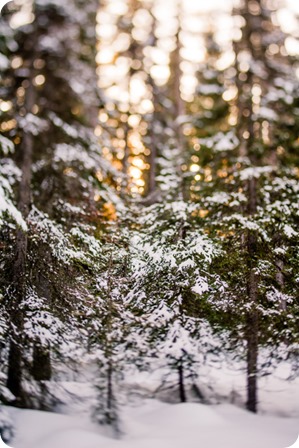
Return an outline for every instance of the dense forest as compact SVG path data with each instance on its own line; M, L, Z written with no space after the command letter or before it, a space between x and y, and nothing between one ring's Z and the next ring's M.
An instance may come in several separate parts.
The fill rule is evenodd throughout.
M126 382L132 374L162 372L154 393L140 387L139 394L177 402L213 403L213 385L204 388L200 367L210 365L220 369L224 359L231 359L235 369L241 368L246 395L239 405L256 414L259 409L259 380L265 375L271 375L282 362L290 366L289 382L298 375L299 191L299 99L298 22L289 31L282 25L287 8L275 0L245 0L226 5L221 11L197 11L192 2L151 0L26 0L10 2L2 9L0 28L0 267L0 403L0 423L3 440L9 440L13 430L6 412L9 406L55 412L69 394L59 383L78 379L86 369L95 394L89 412L95 422L120 430L121 405L133 392Z

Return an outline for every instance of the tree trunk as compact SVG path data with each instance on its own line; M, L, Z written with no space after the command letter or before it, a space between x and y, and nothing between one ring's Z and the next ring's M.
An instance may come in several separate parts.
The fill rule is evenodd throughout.
M248 295L250 309L247 316L246 334L247 344L247 401L246 406L249 411L256 413L257 411L257 374L258 352L258 313L256 309L256 306L258 302L258 277L255 271L254 260L257 250L257 239L256 234L252 231L248 231L247 239L248 261L247 297ZM253 215L256 211L257 190L256 179L253 178L248 181L248 211L249 215Z
M247 401L246 406L249 411L256 413L257 411L257 374L258 352L258 317L256 309L252 309L248 314L247 319L246 340L247 338ZM250 299L250 304L254 306L257 302L257 277L252 269L249 274L248 287L248 295Z
M175 103L175 119L177 119L185 114L185 104L182 98L181 93L181 84L182 72L180 64L181 64L181 54L180 56L181 47L180 36L181 28L180 25L176 35L176 47L173 54L173 92ZM180 121L175 121L175 129L177 136L177 141L179 150L181 155L183 155L185 146L185 139Z
M247 323L247 399L246 406L249 411L256 413L257 411L257 389L257 373L258 351L258 321L256 313L252 313L252 314L248 316Z
M7 380L6 385L10 391L16 398L13 404L22 407L24 403L24 394L22 384L22 351L21 344L19 338L14 337L14 339L11 338L9 345L8 364Z
M147 194L152 195L156 191L156 187L157 153L158 140L157 138L155 126L156 122L156 111L158 102L157 98L157 94L155 85L152 79L150 79L153 95L153 100L154 108L150 132L150 150L149 163L150 167L149 170L149 174Z
M179 151L179 157L177 167L177 172L180 178L179 199L182 200L189 200L189 194L185 187L185 179L181 167L184 162L186 142L181 121L181 117L186 114L185 103L181 95L181 87L182 73L181 64L182 60L180 52L182 47L180 38L181 28L180 23L175 37L176 41L176 46L172 56L171 66L174 106L174 124L173 129L175 133L176 137L177 148ZM180 15L180 5L178 4L179 11L178 14L178 19Z
M129 127L128 123L125 123L124 130L125 128L125 134L124 138L125 142L124 155L122 162L122 168L123 178L121 182L121 194L123 198L125 198L128 192L128 173L129 163L130 149L128 144L129 138Z
M179 391L180 401L182 402L186 402L186 396L184 380L184 373L183 362L182 360L178 368L179 382Z
M51 362L50 351L48 347L44 347L37 343L35 343L33 351L33 362L32 366L31 373L33 377L36 381L50 381L52 374Z
M257 243L258 242L256 232L251 229L244 233L246 243L245 252L247 259L247 272L246 281L248 309L246 319L244 334L247 346L247 397L246 406L249 411L253 412L257 412L257 375L259 338L258 334L259 328L259 321L257 308L258 302L258 290L259 278L256 271ZM239 150L240 157L247 157L250 161L253 168L258 165L255 143L260 140L260 129L254 128L254 108L251 91L255 81L252 73L249 69L246 79L237 78L237 85L239 92L238 111L239 109L238 124L238 136L241 143ZM245 18L246 23L243 30L243 39L239 42L235 43L235 51L237 55L246 48L254 57L256 50L250 37L255 30L246 1L242 13ZM249 218L253 217L256 213L257 209L257 182L256 178L252 177L247 181L247 214ZM249 137L244 138L244 132L249 133ZM237 69L239 72L239 66L237 65Z
M111 416L111 414L113 410L113 387L112 378L113 370L111 361L110 360L108 364L107 379L107 409Z
M149 170L147 190L147 196L151 196L156 190L157 185L156 184L157 166L158 140L156 132L156 121L158 121L157 112L159 108L159 93L156 86L155 82L150 74L148 74L148 83L151 89L152 93L153 111L151 119L150 128L150 141ZM156 17L152 13L151 15L153 22L152 33L150 38L152 47L155 47L157 44L157 39L156 35L157 23Z
M113 326L113 300L111 295L113 286L112 279L113 272L112 274L113 263L112 254L110 254L108 269L109 274L109 278L107 294L108 304L108 315L106 333L106 357L108 365L107 374L107 401L106 406L107 410L106 415L107 423L111 425L116 433L118 432L118 421L116 401L114 394L113 380L114 370L114 366L112 358L113 354L113 343L110 338L112 332Z
M22 355L24 339L23 334L23 313L20 306L26 295L26 266L28 239L27 232L20 228L16 232L15 253L15 258L12 273L13 296L10 299L10 304L11 336L9 344L7 387L16 397L15 404L21 406L25 406L25 396L22 384L22 371L23 365ZM18 207L25 220L28 217L31 199L31 171L33 147L34 143L32 134L25 130L21 147L22 151L22 157L21 166L22 176L19 187ZM26 112L31 113L35 100L35 91L33 85L33 61L31 61L30 70L29 85L27 89L25 103Z

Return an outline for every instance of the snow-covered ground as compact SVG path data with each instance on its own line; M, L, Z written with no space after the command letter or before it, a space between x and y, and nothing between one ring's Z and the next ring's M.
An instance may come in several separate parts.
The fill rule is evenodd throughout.
M293 445L299 433L299 422L297 418L287 418L252 414L233 405L228 404L216 405L205 405L196 403L174 404L165 403L154 400L145 400L142 405L126 407L123 411L123 433L119 439L108 437L100 427L93 424L87 418L80 416L74 416L27 410L12 410L17 430L17 434L12 444L13 448L171 448L227 448L284 448Z
M107 429L91 422L91 408L95 405L97 398L93 385L96 372L90 365L82 366L81 374L61 378L55 385L55 395L66 403L57 409L62 413L52 413L29 410L8 409L15 427L15 436L10 445L15 448L187 448L285 448L294 445L299 433L299 377L290 382L290 365L282 364L269 375L259 379L259 414L255 415L244 409L246 387L243 365L238 362L238 369L228 362L221 364L221 368L209 367L201 368L198 384L208 404L192 402L177 404L141 397L153 395L161 381L163 370L156 369L153 373L141 372L132 373L117 394L121 398L119 408L121 434L116 438L111 436ZM159 394L159 398L175 401L175 393L168 390L167 395ZM299 438L294 447L299 448ZM188 394L188 400L192 401L192 395Z

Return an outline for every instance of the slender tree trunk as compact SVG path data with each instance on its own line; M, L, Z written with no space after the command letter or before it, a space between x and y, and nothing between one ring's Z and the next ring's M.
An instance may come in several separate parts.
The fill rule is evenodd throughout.
M253 308L248 314L247 319L246 340L247 338L247 401L246 406L249 411L253 412L257 412L257 405L258 401L257 396L257 389L258 391L257 382L258 346L258 315L256 309ZM248 285L248 296L252 307L257 304L257 295L258 291L257 286L257 277L252 269L249 274Z
M155 128L156 118L157 113L156 113L158 102L156 88L153 80L150 77L150 84L152 88L153 100L154 109L153 113L151 126L150 133L150 150L149 163L150 167L149 171L148 188L148 196L154 193L156 189L156 178L157 172L156 174L157 164L157 149L158 141Z
M150 147L149 166L150 164L147 191L147 195L152 195L156 191L157 159L157 152L158 140L155 127L157 120L158 122L157 112L159 105L159 94L155 82L150 74L148 76L148 82L152 92L153 111L152 116L150 127ZM152 41L151 44L154 48L157 44L156 30L157 26L157 21L155 15L151 14L153 22L152 32L151 39Z
M148 193L149 195L155 192L156 188L156 168L157 148L157 141L154 130L152 130L150 154L149 161L150 167L149 174Z
M121 193L122 197L126 197L127 193L128 193L127 188L128 190L128 178L129 160L130 150L128 145L129 135L129 126L127 122L125 125L125 134L124 138L125 142L124 155L122 162L122 169L123 177L121 185Z
M106 339L105 356L108 364L107 375L107 391L106 414L106 422L111 425L116 433L118 432L118 425L117 406L116 399L114 395L113 377L114 375L113 350L113 341L111 340L111 336L113 324L113 310L112 287L113 287L112 280L112 270L113 264L112 253L109 259L108 271L109 275L107 295L108 305L108 315L106 331Z
M258 401L257 394L258 389L257 384L257 373L258 351L258 322L257 318L256 313L253 313L247 317L247 399L246 406L249 411L256 413Z
M25 405L25 397L22 385L22 355L24 338L23 335L23 312L20 306L26 295L26 266L28 239L27 232L20 228L16 232L15 253L15 258L12 275L13 295L10 300L11 335L9 345L7 385L8 389L15 395L16 399L15 404L21 406ZM21 166L22 176L19 187L18 207L25 220L28 216L30 210L31 196L31 176L32 158L34 141L31 133L24 130L22 145L22 157ZM25 103L26 112L31 113L35 100L35 90L33 84L33 59L30 64L30 69L29 85L27 89Z
M106 332L107 330L106 339L106 356L108 364L107 377L107 409L109 418L113 420L113 409L114 405L113 386L113 373L112 350L113 352L112 343L110 337L112 330L113 309L112 296L111 298L112 288L112 271L113 263L112 254L110 254L109 260L108 271L109 275L107 296L108 302L108 314L107 325Z
M179 385L179 391L180 401L182 402L187 402L186 395L184 380L184 372L183 361L181 360L180 364L178 367Z
M181 85L182 73L181 64L182 60L180 52L182 47L180 39L181 26L179 25L176 35L176 47L172 55L172 65L171 63L172 73L173 94L174 102L174 124L173 128L176 135L177 148L179 151L179 157L177 167L177 171L180 178L180 183L179 194L181 200L188 200L188 193L186 189L185 181L181 167L185 156L185 149L186 143L181 121L181 117L185 115L185 104L181 94ZM181 7L178 1L178 18L179 20Z
M112 379L113 373L113 368L112 363L109 359L108 365L107 378L107 408L109 413L111 414L113 410L113 399L114 401L113 394L113 383Z
M181 93L181 85L182 71L180 66L181 62L181 57L180 53L181 49L180 36L181 28L179 27L176 37L176 48L173 54L173 84L175 104L175 118L182 117L185 113L185 104L182 98ZM177 140L180 154L184 154L185 140L181 124L180 122L175 122L175 128L177 135Z
M258 277L255 270L254 262L257 250L257 238L255 233L251 231L248 231L247 239L248 265L247 294L248 296L250 309L247 316L247 326L246 330L247 348L247 401L246 405L248 410L252 412L257 412L257 375L258 353L258 313L256 308L258 301ZM253 215L256 211L257 187L255 178L253 178L248 181L248 209L249 215Z
M24 403L24 394L22 384L22 358L21 339L20 335L15 334L13 338L10 339L9 348L8 361L7 384L6 382L7 387L10 391L16 398L14 404L22 407ZM20 331L21 322L16 324ZM17 318L14 318L15 323Z
M258 393L257 376L259 339L258 335L259 327L259 321L257 308L258 302L258 287L259 279L256 272L257 240L256 232L249 230L245 233L247 264L247 277L246 281L247 293L247 297L249 308L246 318L245 331L245 338L247 346L247 397L246 406L249 411L257 413ZM259 139L259 130L256 131L254 127L252 94L248 92L248 86L254 86L254 81L252 73L249 70L246 81L242 81L238 78L237 85L239 92L239 102L238 106L239 112L238 120L239 126L238 132L240 143L240 157L244 156L249 158L253 168L257 165L257 160L256 151L254 147L255 141ZM247 182L247 213L249 217L254 216L257 210L257 182L256 178L252 177ZM254 49L250 38L253 31L249 18L247 9L245 13L246 19L246 26L244 27L243 42L251 53L254 54ZM242 48L236 42L235 50L237 55ZM244 131L249 132L249 138L244 139ZM244 115L245 109L247 113Z

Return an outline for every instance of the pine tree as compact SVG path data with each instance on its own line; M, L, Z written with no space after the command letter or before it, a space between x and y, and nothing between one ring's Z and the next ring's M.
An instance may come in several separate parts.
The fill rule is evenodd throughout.
M244 26L241 40L235 43L236 68L236 82L230 88L232 94L222 95L230 101L230 115L226 122L236 121L236 126L232 128L233 138L230 142L223 134L221 140L216 140L217 133L207 140L199 139L198 143L210 146L210 156L202 159L204 180L200 185L199 205L202 212L202 221L211 237L220 242L228 257L223 257L211 267L222 275L224 292L215 288L210 299L217 308L227 312L227 321L220 315L223 324L231 328L232 332L247 343L247 409L257 412L257 380L259 373L259 351L264 343L273 347L288 340L290 352L295 335L286 328L293 328L296 318L295 292L293 282L297 275L293 257L289 255L286 270L278 255L286 250L289 254L293 253L293 246L296 235L293 228L297 205L293 202L296 188L293 152L295 123L292 116L296 102L296 81L291 69L289 59L279 54L276 59L270 50L279 41L281 46L284 36L272 25L270 12L263 2L251 2L242 5L236 12L244 18ZM280 207L284 207L286 214L279 222L275 216L278 189L281 195ZM287 138L290 150L279 145L279 139ZM287 86L294 93L287 98L281 92ZM282 252L277 247L278 241L286 243ZM274 108L279 108L282 120L278 120ZM210 186L211 194L207 196L206 181ZM226 76L232 81L230 68ZM291 295L284 296L286 289ZM233 325L234 315L237 319ZM288 312L285 305L288 301Z
M4 260L7 272L11 269L13 275L5 278L4 295L10 322L10 347L8 359L7 387L16 397L16 404L25 405L30 398L24 389L23 379L28 376L39 382L51 379L52 373L50 351L54 358L62 339L67 340L72 334L71 328L74 324L74 311L81 308L88 281L88 253L82 253L78 233L93 234L98 232L98 218L103 212L110 190L102 186L100 179L100 170L104 173L112 170L104 159L93 131L97 121L97 109L99 101L95 68L95 29L96 1L87 7L75 2L70 10L69 5L48 3L36 3L34 11L35 19L32 25L17 29L14 38L17 45L11 46L8 56L11 66L7 77L10 89L10 98L15 96L16 100L10 112L18 118L14 128L6 133L14 138L16 147L14 159L20 170L15 189L18 194L18 208L26 222L23 226L20 216L15 232L10 231L9 239L15 247L14 261L6 254ZM6 208L15 218L19 217L6 200ZM66 274L71 281L66 286L63 279ZM95 202L104 189L105 198ZM4 139L3 149L13 147L11 142L9 147ZM5 198L10 193L5 189ZM24 356L27 347L29 356Z
M214 350L211 331L209 339L209 325L207 321L206 305L203 297L209 288L209 279L206 275L209 265L214 257L217 256L218 250L209 239L195 224L193 216L194 206L182 201L177 201L164 204L154 205L145 210L140 219L141 231L136 234L132 241L135 252L135 270L132 274L132 286L127 298L136 315L137 333L142 341L141 347L148 346L148 355L159 360L169 374L177 371L177 379L176 384L180 401L187 401L187 390L196 383L198 371L198 366L208 352Z

